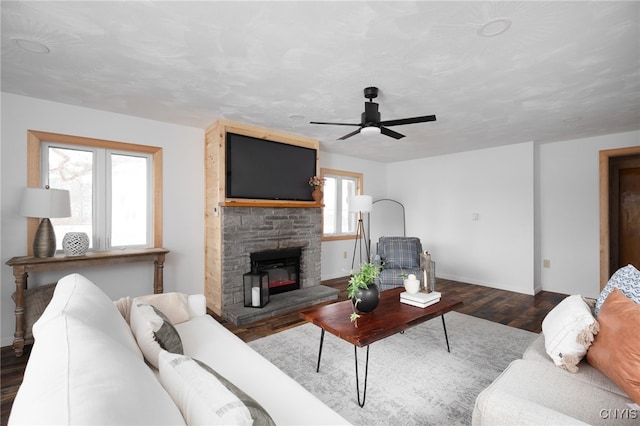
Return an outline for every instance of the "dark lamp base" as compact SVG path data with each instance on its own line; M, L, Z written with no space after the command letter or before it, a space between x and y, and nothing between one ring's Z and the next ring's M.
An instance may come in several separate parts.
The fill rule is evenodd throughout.
M43 218L38 227L34 238L33 247L33 256L39 258L45 258L54 256L56 249L56 239L55 232L49 218Z

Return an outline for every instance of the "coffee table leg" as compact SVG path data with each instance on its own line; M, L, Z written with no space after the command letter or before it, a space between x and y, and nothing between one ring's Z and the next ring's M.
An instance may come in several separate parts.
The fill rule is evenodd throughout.
M358 367L357 346L354 345L355 364L356 378L356 388L359 407L363 407L365 403L367 386L368 370L369 347L367 344L366 351L366 358L365 371L364 386L362 398L362 402L360 399L359 380Z
M444 314L441 315L443 327L446 341L447 347L448 352L450 353L450 349L448 337L445 323Z
M325 329L321 329L321 336L319 350L317 365L317 369L316 372L319 372L321 356L322 353L323 341L325 333Z

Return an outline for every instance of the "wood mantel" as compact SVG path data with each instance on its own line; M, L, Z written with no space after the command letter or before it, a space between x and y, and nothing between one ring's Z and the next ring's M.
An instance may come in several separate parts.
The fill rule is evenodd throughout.
M163 248L152 248L148 249L112 251L108 252L90 252L82 256L69 257L61 255L45 258L38 258L31 256L14 257L5 263L12 267L16 285L15 310L16 321L13 346L17 357L22 355L25 342L24 309L27 302L24 296L27 285L27 280L29 272L39 272L82 268L87 267L149 261L154 261L154 276L153 289L155 294L163 292L163 271L165 256L170 251Z
M295 208L320 208L324 207L324 204L320 203L300 201L284 201L246 200L228 200L224 202L222 202L218 205L225 207L277 207L286 208L290 207Z

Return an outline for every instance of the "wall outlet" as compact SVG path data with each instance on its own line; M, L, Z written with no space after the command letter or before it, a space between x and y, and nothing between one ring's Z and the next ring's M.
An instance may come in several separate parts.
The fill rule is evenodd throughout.
M550 265L550 260L548 259L544 259L543 262L543 266L544 268L548 268L552 267Z
M346 250L345 252L344 250L343 257L345 259L346 259L348 255Z

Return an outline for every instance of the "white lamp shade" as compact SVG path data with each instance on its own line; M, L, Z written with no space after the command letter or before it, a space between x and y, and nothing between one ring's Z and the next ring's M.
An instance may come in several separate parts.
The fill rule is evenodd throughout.
M368 127L363 127L360 132L362 134L366 136L377 135L381 134L381 130L379 127L375 126L366 126Z
M350 212L370 212L372 209L372 197L368 195L357 195L349 198L348 203L348 207Z
M38 188L26 187L23 192L20 208L20 216L39 218L51 218L70 217L71 215L69 190Z

